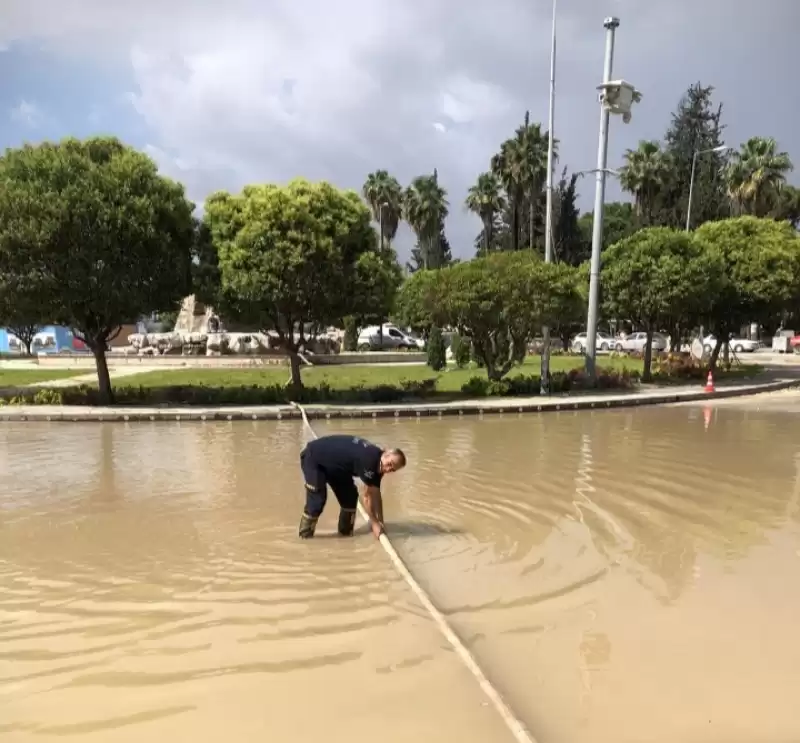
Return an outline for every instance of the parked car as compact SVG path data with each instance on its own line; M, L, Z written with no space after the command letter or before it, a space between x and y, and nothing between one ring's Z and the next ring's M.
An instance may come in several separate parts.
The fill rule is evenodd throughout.
M729 347L736 353L748 353L755 352L762 345L760 341L742 338L731 337L729 341ZM716 346L717 340L714 335L709 335L704 338L703 347L705 353L711 353Z
M637 332L631 334L624 338L617 338L614 349L619 352L643 352L647 343L647 333L643 332ZM653 351L666 351L669 347L668 338L660 333L654 333L652 340L651 347Z
M383 324L382 344L378 326L369 326L362 329L359 334L356 348L360 351L406 349L423 350L426 343L421 339L413 337L391 324Z
M607 352L615 346L616 339L604 332L598 331L596 335L595 347L597 351ZM571 347L574 353L585 353L588 338L586 332L580 332L573 338Z

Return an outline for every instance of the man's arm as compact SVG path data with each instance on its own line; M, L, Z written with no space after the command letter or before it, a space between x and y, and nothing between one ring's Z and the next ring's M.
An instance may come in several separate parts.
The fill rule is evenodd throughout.
M380 536L384 529L382 499L382 495L379 487L372 485L366 485L363 496L364 505L371 522L371 528L376 537Z

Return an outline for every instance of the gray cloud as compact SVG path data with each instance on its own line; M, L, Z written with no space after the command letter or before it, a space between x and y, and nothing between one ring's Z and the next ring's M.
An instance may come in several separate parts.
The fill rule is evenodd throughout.
M402 181L437 167L452 201L448 232L456 255L469 256L480 223L462 209L466 190L504 138L511 134L529 108L534 120L547 121L550 19L550 0L451 0L390 2L386 0L274 0L268 4L247 0L229 0L225 3L143 0L126 8L99 0L75 0L62 18L46 0L12 1L5 8L0 44L37 37L63 54L86 55L128 65L135 81L130 108L144 119L153 135L148 150L168 173L184 181L195 201L220 188L236 189L248 181L286 180L296 175L329 179L341 186L359 188L368 171L386 167ZM595 166L598 111L595 88L602 74L604 15L619 15L615 75L629 80L645 93L631 124L612 123L609 163L618 165L625 149L644 138L661 138L682 92L694 81L715 85L725 108L728 142L735 145L753 134L774 136L800 163L800 96L794 94L798 56L794 37L800 25L798 0L765 0L756 8L739 0L606 0L560 0L556 131L561 143L561 163L576 171ZM591 205L591 180L583 181L582 206ZM412 238L405 232L400 245L407 251ZM608 198L620 196L613 185Z

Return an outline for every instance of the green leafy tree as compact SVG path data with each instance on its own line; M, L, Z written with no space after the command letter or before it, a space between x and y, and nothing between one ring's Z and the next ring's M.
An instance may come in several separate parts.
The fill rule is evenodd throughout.
M787 174L792 171L793 165L787 153L778 151L777 141L772 138L752 137L742 145L740 151L733 154L726 172L729 195L737 213L761 217L768 216L781 202L781 192L785 184Z
M730 204L727 194L727 185L724 173L727 161L727 153L712 151L723 146L722 105L715 105L713 99L714 88L697 82L687 89L672 117L672 121L666 133L664 151L670 160L671 172L664 191L656 206L652 221L656 224L677 228L685 227L693 159L696 152L697 156L693 193L692 216L692 226L730 216Z
M498 253L451 266L439 272L439 281L428 283L423 305L429 309L434 323L456 328L460 334L470 338L475 355L486 368L489 379L499 380L524 357L527 344L544 324L555 327L559 317L573 316L580 311L581 303L574 269L564 264L555 263L545 264L534 252Z
M190 290L192 249L196 238L192 204L185 198L182 186L159 175L153 160L110 137L95 137L82 141L70 139L7 151L0 162L0 265L12 274L19 288L32 285L41 289L42 306L34 319L66 325L92 351L96 362L100 400L106 404L114 401L106 357L107 344L119 333L122 325L154 311L171 309Z
M26 273L17 253L1 251L0 256L0 325L8 329L22 344L26 355L31 355L34 337L48 321L48 312L52 311L52 289L51 278L44 266L34 267L28 266Z
M696 235L722 256L724 281L719 291L713 295L714 302L709 312L710 326L717 339L717 344L712 353L711 368L715 367L722 346L729 337L744 325L753 322L768 323L777 315L798 305L800 298L800 238L789 223L748 216L707 223L696 230Z
M339 190L327 183L314 183L298 178L286 186L268 185L246 186L241 194L216 193L205 202L205 221L212 238L216 267L219 278L214 304L225 315L265 331L274 330L290 359L292 386L302 387L300 351L307 343L306 328L330 325L348 316L368 316L375 312L378 302L376 285L388 286L382 278L372 283L377 263L387 259L385 254L378 253L370 212L355 192Z
M451 348L453 355L453 360L458 368L465 368L470 363L472 351L470 340L456 333L452 336L451 343Z
M378 324L380 328L385 319L391 312L395 304L397 293L403 279L402 270L397 260L395 251L391 248L385 248L382 252L367 251L358 257L356 268L353 301L355 307L360 309L360 313L357 317L359 324Z
M446 348L444 339L441 330L437 325L432 325L426 345L427 357L427 364L433 371L440 371L446 367Z
M418 248L420 252L421 265L425 268L437 268L441 266L440 245L445 221L449 208L446 191L438 184L438 171L434 170L433 176L417 176L403 194L403 210L407 221L416 235Z
M610 246L631 235L639 229L632 204L625 202L611 202L606 204L604 208L603 231L603 239L602 243L604 247ZM593 223L594 216L592 212L582 214L578 221L581 233L587 244L587 253L591 250Z
M708 311L712 300L721 286L723 271L721 256L685 232L666 228L645 228L605 250L602 274L605 309L609 316L633 321L647 332L642 380L651 380L652 344L654 332L672 326L677 316Z
M433 314L436 306L432 303L433 293L432 289L439 277L439 271L422 269L413 273L403 282L398 293L394 307L393 320L399 327L407 327L428 337L434 322Z

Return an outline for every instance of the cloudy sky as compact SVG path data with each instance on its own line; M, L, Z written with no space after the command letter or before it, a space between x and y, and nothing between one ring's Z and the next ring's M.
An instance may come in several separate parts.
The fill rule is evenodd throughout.
M480 223L462 209L466 190L529 108L533 120L547 122L551 0L238 0L68 0L0 0L0 146L8 146L71 134L112 133L152 154L166 173L183 181L198 204L214 189L238 189L247 182L286 181L297 174L359 189L368 171L385 167L404 183L437 167L452 204L447 229L455 255L470 257ZM682 92L695 81L716 85L718 100L724 102L728 144L737 145L750 135L774 136L800 166L800 99L797 89L800 0L763 0L756 4L735 0L559 0L556 131L561 143L561 166L583 171L595 166L598 118L595 88L602 75L605 15L619 15L614 76L632 81L645 95L629 126L612 119L609 166L619 165L622 153L641 139L661 138ZM591 208L593 181L582 181L581 206ZM400 240L401 256L411 245L406 232ZM608 198L620 196L611 185Z

